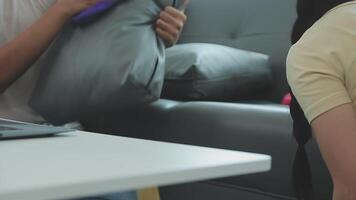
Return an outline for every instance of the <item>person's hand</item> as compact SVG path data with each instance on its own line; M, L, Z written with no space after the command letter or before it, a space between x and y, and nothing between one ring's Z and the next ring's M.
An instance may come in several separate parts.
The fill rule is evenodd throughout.
M161 38L169 45L172 45L176 43L181 33L187 18L183 11L178 10L170 6L168 6L162 11L161 12L159 17L157 21L156 22L156 31Z
M68 17L71 17L80 12L99 2L101 0L56 0L58 1L54 4L53 8L59 11L63 14Z

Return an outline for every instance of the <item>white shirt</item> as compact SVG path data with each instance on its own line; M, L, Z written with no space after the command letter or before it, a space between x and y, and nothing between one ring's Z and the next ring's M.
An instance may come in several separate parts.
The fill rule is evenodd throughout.
M31 122L44 122L44 119L38 114L33 111L28 105L31 96L36 84L41 68L41 63L42 59L40 58L34 65L29 68L25 74L24 74L9 87L4 93L0 94L0 117L17 120ZM0 0L0 47L13 39L30 26L42 15L55 0Z

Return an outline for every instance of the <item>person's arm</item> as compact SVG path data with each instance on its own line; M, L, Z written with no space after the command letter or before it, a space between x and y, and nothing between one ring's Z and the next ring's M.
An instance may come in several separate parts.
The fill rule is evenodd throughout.
M314 135L319 145L321 152L331 174L334 186L334 195L333 200L356 200L356 118L354 109L352 104L348 103L337 107L321 115L312 121L311 125L313 130Z
M185 23L187 19L187 17L184 13L185 8L189 2L190 1L186 0L184 4L182 10L176 9L170 6L166 7L160 14L159 18L156 22L156 31L161 38L169 45L173 45L177 42L179 38Z
M36 22L16 38L0 48L0 92L4 91L17 79L37 60L48 47L55 38L57 34L70 17L97 2L97 0L59 0Z
M334 200L356 200L356 120L354 107L352 103L355 99L352 93L350 84L353 80L352 73L354 55L350 54L354 48L353 42L356 37L348 33L354 29L347 24L353 24L355 21L346 15L345 18L328 18L308 30L297 44L292 47L289 54L287 62L287 71L288 81L294 94L302 108L307 118L311 125L314 137L319 145L321 153L326 163L333 180L334 190Z

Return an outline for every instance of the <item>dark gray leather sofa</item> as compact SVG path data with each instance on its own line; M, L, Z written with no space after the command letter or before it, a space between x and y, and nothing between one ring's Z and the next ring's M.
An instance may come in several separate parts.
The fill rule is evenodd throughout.
M273 66L274 83L272 88L262 95L258 95L255 99L241 102L181 102L163 99L145 107L125 113L106 115L100 115L95 119L83 119L83 123L87 129L104 133L125 136L212 147L268 154L272 156L273 160L272 170L266 173L227 178L161 188L162 200L237 200L257 200L294 199L294 195L291 178L292 164L296 146L292 136L292 124L288 107L277 104L288 90L285 78L285 60L290 44L290 33L295 17L295 0L192 0L187 12L189 18L180 43L195 42L210 42L264 53L270 55ZM308 148L313 169L316 199L324 200L329 199L331 188L330 180L315 143L309 143Z

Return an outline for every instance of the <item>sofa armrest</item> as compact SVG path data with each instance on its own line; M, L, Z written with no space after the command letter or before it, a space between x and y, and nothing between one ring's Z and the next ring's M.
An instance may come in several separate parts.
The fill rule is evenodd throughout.
M253 104L243 103L199 102L179 102L167 100L159 100L153 104L124 113L118 113L99 117L94 120L90 120L84 121L84 126L90 130L110 134L154 140L211 147L265 154L272 155L272 171L264 173L222 179L216 181L220 182L251 189L280 196L289 197L294 197L291 176L291 172L296 145L292 135L292 120L289 113L289 107L275 104ZM325 190L325 185L330 189L330 183L327 171L322 160L317 147L313 141L308 146L309 155L312 161L313 173L315 176L315 185L320 188L319 194L325 199L331 190Z
M291 121L288 108L284 106L274 105L258 105L231 103L207 102L186 102L182 103L168 100L161 100L150 105L135 111L103 117L90 123L84 123L85 127L91 130L111 134L170 142L212 147L243 151L266 154L271 155L273 159L272 172L256 175L249 175L247 179L241 177L238 179L225 179L234 184L242 184L247 187L260 188L269 191L282 191L289 194L291 191L289 180L295 146L291 133ZM275 184L270 184L272 180Z

